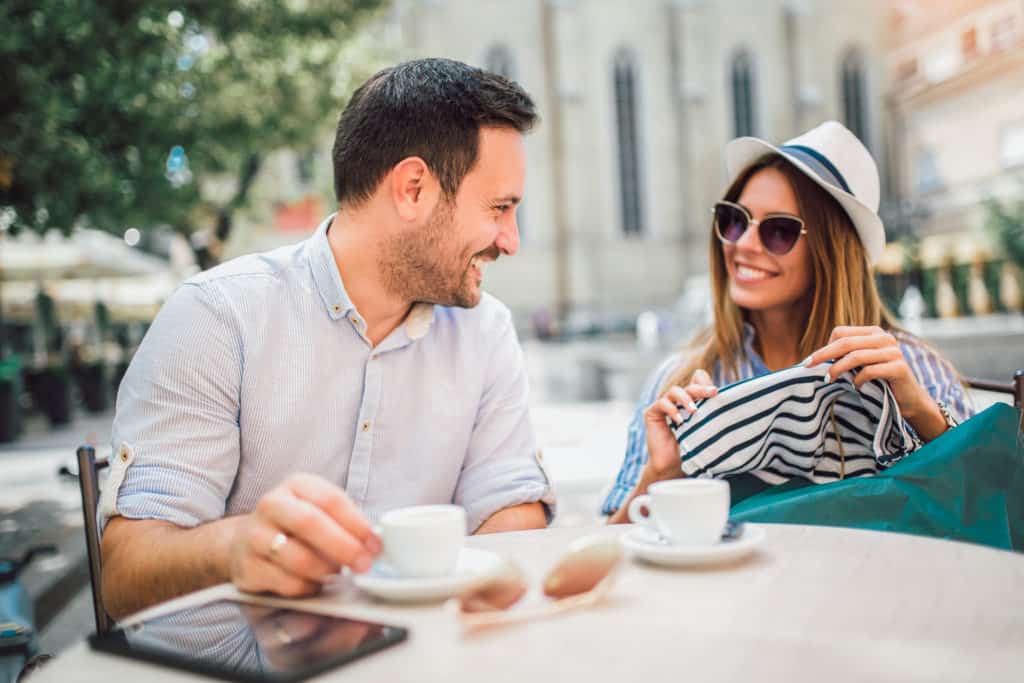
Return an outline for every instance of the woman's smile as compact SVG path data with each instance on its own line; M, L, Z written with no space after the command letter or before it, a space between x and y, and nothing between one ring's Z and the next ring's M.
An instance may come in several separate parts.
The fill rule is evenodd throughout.
M731 276L738 282L744 284L756 284L776 277L780 274L774 271L754 266L737 260L732 260Z

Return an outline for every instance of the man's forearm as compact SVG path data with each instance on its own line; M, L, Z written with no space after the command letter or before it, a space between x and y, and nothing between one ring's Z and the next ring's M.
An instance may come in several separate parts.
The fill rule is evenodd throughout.
M513 506L500 510L487 519L474 533L481 534L543 528L547 526L546 514L542 503L535 502Z
M135 520L116 516L107 524L102 541L102 586L104 605L111 617L119 619L142 609L189 592L230 580L230 551L235 527L244 517L231 517L204 524L194 528L183 528L160 520Z

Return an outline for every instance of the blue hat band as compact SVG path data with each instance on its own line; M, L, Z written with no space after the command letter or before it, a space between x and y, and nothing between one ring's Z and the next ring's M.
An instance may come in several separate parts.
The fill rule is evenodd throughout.
M843 176L833 164L823 155L812 148L800 145L784 145L778 150L798 159L811 168L821 179L830 184L839 187L851 195L855 196Z

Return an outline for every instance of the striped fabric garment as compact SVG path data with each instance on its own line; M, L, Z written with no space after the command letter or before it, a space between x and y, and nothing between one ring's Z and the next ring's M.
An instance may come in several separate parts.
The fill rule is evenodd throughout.
M831 382L827 381L827 363L812 367L797 366L723 387L716 396L698 402L698 409L672 430L679 444L685 475L721 478L748 472L770 484L779 484L797 476L821 484L850 476L874 474L916 449L920 443L907 427L887 382L871 380L858 389L853 384L854 375L849 371Z

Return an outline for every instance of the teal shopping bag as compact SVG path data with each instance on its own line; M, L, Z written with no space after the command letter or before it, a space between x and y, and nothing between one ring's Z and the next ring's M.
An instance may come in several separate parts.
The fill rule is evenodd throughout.
M897 464L875 475L818 485L800 479L775 487L760 486L748 480L733 482L732 519L739 521L808 524L892 531L971 542L1000 548L1024 551L1024 449L1020 429L1020 413L1008 405L998 403L926 445Z

